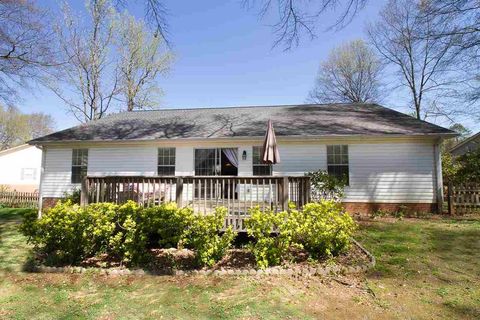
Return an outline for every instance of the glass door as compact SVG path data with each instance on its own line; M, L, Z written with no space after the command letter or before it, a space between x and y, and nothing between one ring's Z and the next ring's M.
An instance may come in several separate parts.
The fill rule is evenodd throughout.
M219 171L218 150L220 149L195 149L195 176L211 176L218 175L217 172Z
M195 176L238 176L238 148L206 148L204 149L195 149L194 159L195 171ZM219 196L220 194L224 194L224 190L220 190L222 186L229 190L231 194L226 196L232 198L236 197L237 192L234 187L235 183L234 181L227 181L222 184L220 183L216 187L213 183L207 182L195 186L195 196L205 195L209 197L212 195Z

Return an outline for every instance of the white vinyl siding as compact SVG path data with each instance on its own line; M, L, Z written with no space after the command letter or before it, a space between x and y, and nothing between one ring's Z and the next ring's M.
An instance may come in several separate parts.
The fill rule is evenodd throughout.
M435 176L433 144L421 143L393 143L383 144L353 144L349 146L350 186L346 188L345 202L406 202L410 203L421 202L430 203L435 202Z
M141 175L148 176L155 176L157 173L157 163L158 149L153 147L117 147L113 148L109 147L97 147L95 148L89 148L89 157L88 176L95 176L109 175L132 176Z
M326 151L326 144L317 144L311 143L313 144L297 144L279 145L279 150L281 162L273 166L273 174L276 176L288 175L297 176L303 176L306 172L310 172L320 170L326 170L327 166Z
M44 172L42 176L41 187L43 197L62 197L65 192L71 192L75 187L79 188L81 185L75 185L71 183L72 149L68 149L44 148L45 155Z
M385 139L369 143L344 140L333 143L321 141L315 142L279 142L280 163L273 166L273 176L287 175L302 176L307 172L327 169L326 144L341 144L348 145L349 155L350 186L346 188L345 202L386 202L399 203L406 202L431 203L436 201L434 188L435 182L435 174L433 142L412 141L408 142L397 142L393 140ZM158 148L163 146L153 144L146 146L89 147L88 176L115 175L135 175L154 176L157 172L157 164ZM44 197L61 197L65 191L69 191L74 187L70 184L72 148L46 148L45 171L43 179L42 192ZM247 143L243 142L236 144L232 142L223 144L206 142L176 145L176 176L190 176L194 174L194 149L210 147L237 147L239 160L238 176L252 176L252 154L253 146L258 145L261 141ZM247 151L247 160L242 160L243 150ZM247 187L247 193L256 193Z

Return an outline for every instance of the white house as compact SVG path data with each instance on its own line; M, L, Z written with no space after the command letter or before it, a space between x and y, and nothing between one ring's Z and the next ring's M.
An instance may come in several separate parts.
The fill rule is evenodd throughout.
M329 104L325 105L308 105L208 108L126 112L111 115L96 121L61 131L28 142L43 149L43 156L40 194L44 205L50 205L65 193L79 187L83 176L95 177L126 176L136 177L175 176L255 177L301 176L310 171L325 170L334 175L347 175L348 181L344 202L349 211L366 212L379 209L396 210L401 206L417 211L434 211L442 198L442 183L440 151L441 140L457 135L452 131L375 104ZM269 118L273 122L279 147L281 163L271 166L262 164L259 156ZM251 201L259 191L250 187L253 180L244 179L243 183L235 187L235 197ZM201 189L200 193L215 193L208 186Z
M26 144L0 151L0 186L5 186L11 191L15 190L21 192L34 192L39 190L40 179L42 152L39 148Z

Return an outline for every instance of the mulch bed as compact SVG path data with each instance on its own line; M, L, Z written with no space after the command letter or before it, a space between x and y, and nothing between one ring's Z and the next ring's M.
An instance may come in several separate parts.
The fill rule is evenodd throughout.
M150 249L150 261L144 268L156 274L167 274L171 273L175 270L200 270L196 263L194 251L187 249L181 249L172 248L168 249ZM357 245L352 245L349 251L331 259L326 258L318 261L310 260L308 255L305 251L297 249L292 249L289 253L291 260L283 262L282 267L286 268L303 267L314 267L333 263L347 267L352 267L365 265L369 264L369 258ZM248 250L242 248L238 249L230 249L225 256L209 270L249 269L256 269L256 265L254 255ZM112 259L107 255L101 255L86 260L80 265L83 267L108 268L116 268L123 267L121 263Z

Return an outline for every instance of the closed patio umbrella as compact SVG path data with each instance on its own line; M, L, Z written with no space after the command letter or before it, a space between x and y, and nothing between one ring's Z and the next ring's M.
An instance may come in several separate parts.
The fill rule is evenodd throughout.
M273 125L271 120L268 121L267 130L263 146L263 152L262 159L263 163L270 164L275 164L280 163L280 157L277 144L274 130Z

